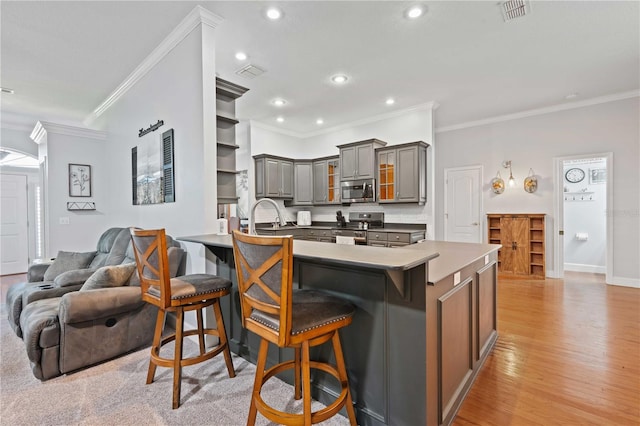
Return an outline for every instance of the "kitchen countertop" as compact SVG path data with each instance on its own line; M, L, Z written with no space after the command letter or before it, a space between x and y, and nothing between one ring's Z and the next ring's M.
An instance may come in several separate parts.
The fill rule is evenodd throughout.
M405 247L391 249L380 247L357 245L330 244L311 241L294 240L293 245L294 257L309 259L317 259L329 261L333 263L391 271L402 272L429 261L437 257L439 252L427 250L425 246L423 250L409 250ZM231 235L224 235L206 234L191 236L179 237L178 240L200 243L208 245L231 248L232 244Z
M441 255L429 262L428 277L429 284L434 284L458 271L464 267L489 254L499 249L502 245L496 244L468 243L437 241L427 240L421 243L404 246L403 249L407 251L423 251L426 253L437 252Z

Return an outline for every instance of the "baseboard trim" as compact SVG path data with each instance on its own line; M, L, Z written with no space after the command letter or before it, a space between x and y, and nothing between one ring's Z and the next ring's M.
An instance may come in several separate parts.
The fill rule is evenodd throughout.
M567 271L582 272L591 273L606 274L606 266L590 265L586 264L564 263L564 270Z
M640 288L640 279L612 276L610 282L607 282L607 284L628 287L636 288Z

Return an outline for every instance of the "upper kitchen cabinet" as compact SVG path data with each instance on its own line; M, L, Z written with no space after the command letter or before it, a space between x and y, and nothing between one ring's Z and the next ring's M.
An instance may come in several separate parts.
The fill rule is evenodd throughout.
M311 161L299 160L294 160L294 193L292 205L299 205L301 206L313 204L314 196L313 165Z
M235 117L235 103L236 99L243 95L248 89L225 80L216 77L216 112L217 170L217 200L218 204L232 204L237 203L238 199L236 192L236 149L237 151L235 127L238 122Z
M422 204L426 203L427 181L426 165L427 161L427 149L429 145L421 141L377 149L377 177L378 199L379 203L415 203Z
M292 159L262 154L253 157L255 161L255 168L256 178L255 182L256 198L263 198L267 197L272 198L293 199L294 193L294 162Z
M370 139L337 146L340 150L340 159L341 169L340 180L369 179L375 178L375 149L385 147L387 143L376 139Z
M326 204L336 204L340 203L340 161L338 156L317 159L313 161L313 204L317 205Z

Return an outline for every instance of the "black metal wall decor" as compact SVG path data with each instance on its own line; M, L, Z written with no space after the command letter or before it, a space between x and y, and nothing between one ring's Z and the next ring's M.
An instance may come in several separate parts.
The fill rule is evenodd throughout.
M139 131L138 137L141 137L151 132L156 130L160 127L164 125L164 121L163 120L159 120L154 124L149 124L151 125L147 129L141 128Z

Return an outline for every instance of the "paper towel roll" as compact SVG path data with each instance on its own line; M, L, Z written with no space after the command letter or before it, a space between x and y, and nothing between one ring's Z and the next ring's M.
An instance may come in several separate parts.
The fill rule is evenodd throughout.
M583 241L587 241L588 239L588 233L576 233L576 237L575 235L576 240Z

